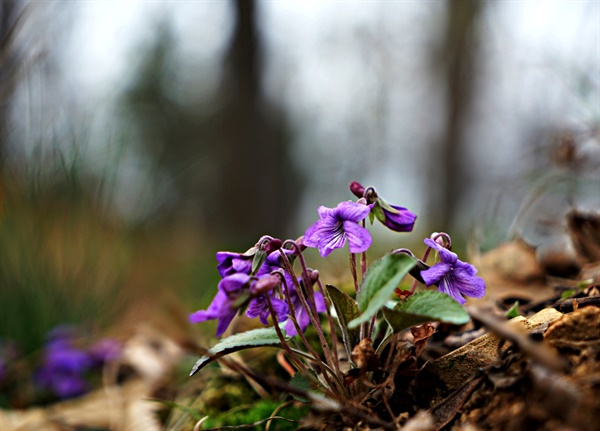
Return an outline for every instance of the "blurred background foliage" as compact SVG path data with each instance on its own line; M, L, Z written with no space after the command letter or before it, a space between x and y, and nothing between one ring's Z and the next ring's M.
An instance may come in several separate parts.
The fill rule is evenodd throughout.
M214 253L221 249L246 250L263 234L296 239L315 218L318 205L333 206L352 197L346 186L352 179L375 187L389 201L418 213L417 231L399 238L374 228L381 249L417 245L432 231L447 230L461 247L471 240L486 249L516 232L539 242L572 205L590 210L600 207L598 124L600 117L600 7L597 1L569 2L536 1L324 2L236 0L208 2L32 2L21 0L0 2L0 338L17 340L25 353L39 348L47 331L60 323L78 323L101 328L141 321L159 312L161 300L167 293L185 301L184 314L207 305L217 282ZM325 263L335 276L335 264Z

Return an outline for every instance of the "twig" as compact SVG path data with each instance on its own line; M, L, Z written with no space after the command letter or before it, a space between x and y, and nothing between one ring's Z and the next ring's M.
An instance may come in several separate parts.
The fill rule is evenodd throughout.
M600 306L600 296L591 296L593 297L576 298L572 298L555 302L552 307L562 312L571 312L578 308L589 306Z

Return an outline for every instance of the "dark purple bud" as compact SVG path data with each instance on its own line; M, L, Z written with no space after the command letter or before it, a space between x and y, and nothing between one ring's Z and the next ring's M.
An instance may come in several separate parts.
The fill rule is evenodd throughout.
M279 239L274 238L267 242L264 246L264 250L266 253L268 255L274 251L278 250L280 249L282 245L282 241Z
M349 184L350 191L358 198L362 198L364 196L365 188L359 183L355 181L354 181Z

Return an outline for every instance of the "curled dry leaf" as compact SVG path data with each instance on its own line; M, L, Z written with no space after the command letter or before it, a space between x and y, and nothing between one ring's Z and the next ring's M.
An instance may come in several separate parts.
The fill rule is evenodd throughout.
M351 357L356 366L363 371L374 371L380 366L378 357L376 356L371 339L365 338L354 348L352 352Z

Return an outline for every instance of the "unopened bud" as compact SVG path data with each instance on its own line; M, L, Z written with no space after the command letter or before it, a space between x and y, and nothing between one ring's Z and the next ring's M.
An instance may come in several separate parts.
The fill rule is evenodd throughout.
M267 254L268 255L274 251L280 249L282 245L282 241L280 239L274 238L267 242L264 246L264 250Z
M257 280L252 286L250 290L253 295L257 295L266 293L278 287L281 283L281 278L277 275L269 275L264 277Z
M319 278L319 274L318 270L312 270L309 276L310 281L313 285L317 282Z
M358 198L362 198L364 196L365 188L359 183L355 181L354 181L349 184L350 191Z

